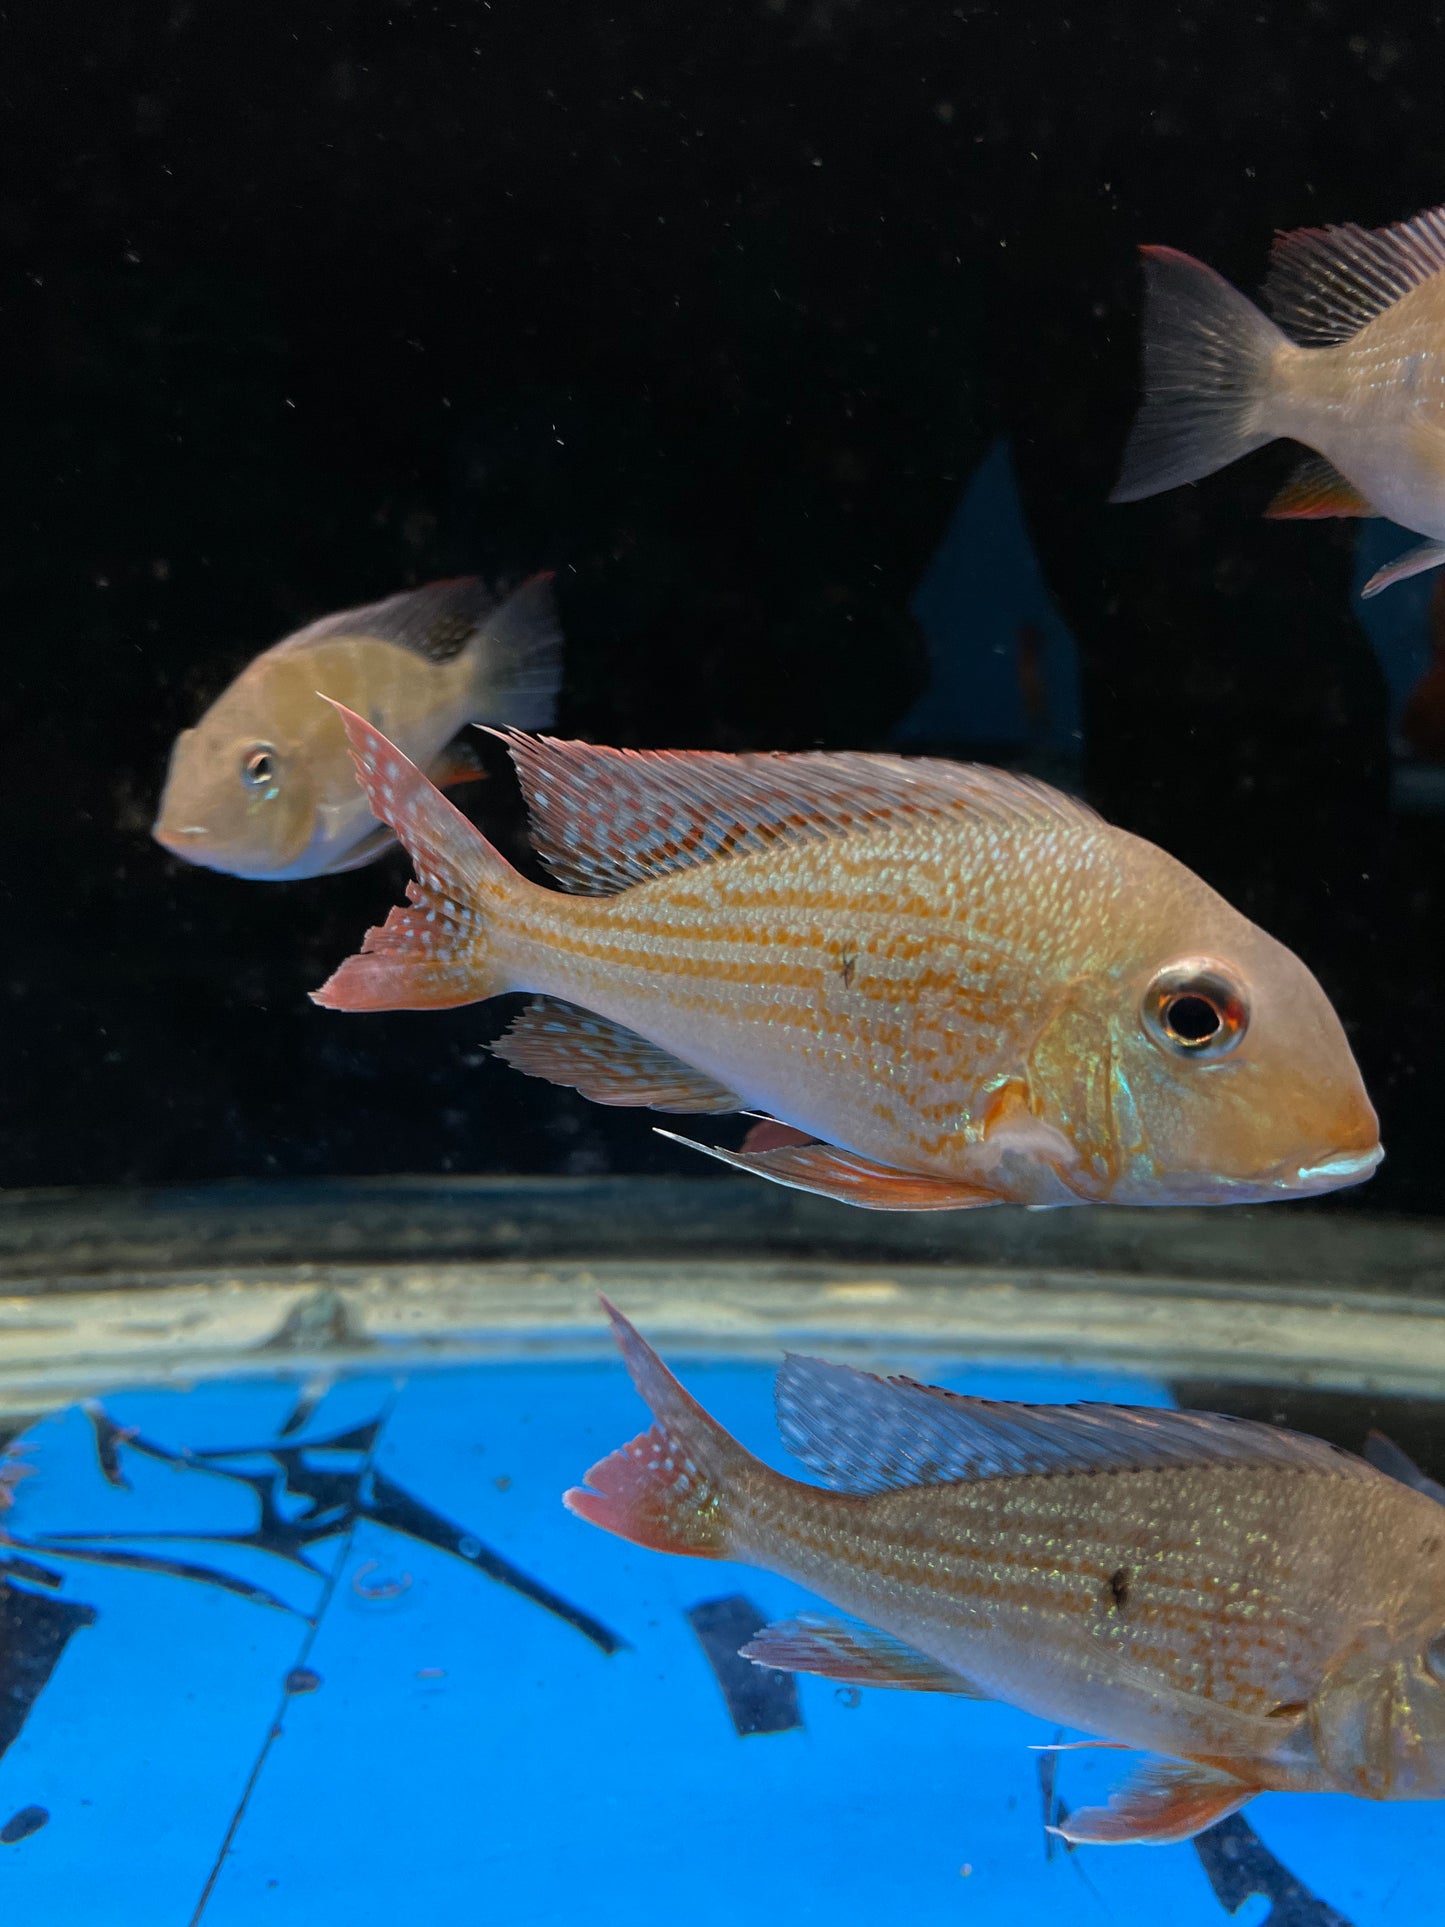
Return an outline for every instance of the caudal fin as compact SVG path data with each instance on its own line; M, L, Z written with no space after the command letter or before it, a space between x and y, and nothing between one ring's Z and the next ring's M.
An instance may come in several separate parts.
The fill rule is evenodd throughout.
M1258 308L1210 267L1181 251L1154 246L1142 248L1146 290L1143 363L1144 401L1125 448L1121 476L1109 499L1116 503L1140 499L1203 477L1277 437L1275 430L1262 424L1274 354L1288 339Z
M651 1549L711 1558L727 1558L733 1550L730 1517L740 1476L773 1477L692 1398L635 1329L604 1297L602 1302L636 1388L655 1416L653 1427L590 1468L584 1486L567 1490L562 1502L578 1516L622 1538Z
M549 572L529 577L485 620L471 646L476 672L473 720L504 724L520 730L548 729L554 720L563 666L563 638L553 590L554 576Z
M374 814L391 828L413 859L417 880L408 886L408 908L394 908L383 925L367 931L361 951L347 960L311 998L331 1009L370 1010L454 1007L490 997L509 987L488 954L489 907L503 891L523 881L481 834L389 740L357 714L333 702L344 725L359 780Z

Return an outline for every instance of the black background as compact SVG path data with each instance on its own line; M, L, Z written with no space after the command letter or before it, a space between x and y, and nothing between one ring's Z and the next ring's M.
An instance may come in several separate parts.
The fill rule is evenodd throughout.
M1349 526L1259 521L1291 453L1276 447L1204 484L1125 511L1104 504L1135 396L1139 241L1169 241L1256 287L1273 229L1335 219L1384 225L1445 199L1445 37L1435 10L1415 4L931 5L885 0L679 0L608 8L549 0L25 2L0 15L5 812L0 1182L36 1184L326 1172L696 1170L637 1114L604 1112L484 1059L501 1010L347 1020L304 999L401 890L401 860L315 884L261 885L183 868L147 838L169 742L253 653L306 618L445 573L558 568L569 649L561 731L640 746L879 746L923 685L926 658L905 606L981 453L1007 432L1045 575L1084 653L1085 786L1105 814L1163 843L1309 960L1342 1011L1383 1117L1388 1163L1344 1208L1434 1208L1445 1035L1440 1019L1442 825L1390 816L1383 684L1349 602ZM503 770L468 805L509 850L520 835L516 797Z

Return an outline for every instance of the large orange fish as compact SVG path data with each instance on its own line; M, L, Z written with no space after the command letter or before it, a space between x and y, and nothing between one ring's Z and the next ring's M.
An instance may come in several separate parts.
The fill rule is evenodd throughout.
M1277 235L1263 294L1273 321L1209 267L1172 248L1145 247L1144 404L1129 441L1113 501L1132 501L1205 476L1272 440L1288 437L1318 451L1268 508L1274 517L1384 516L1428 538L1373 575L1364 595L1445 562L1445 207L1373 232L1351 223Z
M1164 1759L1146 1763L1104 1807L1069 1814L1059 1830L1073 1842L1163 1842L1188 1838L1265 1790L1340 1791L1380 1800L1445 1798L1445 1512L1432 1485L1385 1441L1383 1459L1410 1484L1324 1442L1267 1425L1203 1413L1103 1405L1023 1405L976 1398L790 1355L777 1376L776 1407L784 1442L831 1490L800 1483L763 1465L701 1409L625 1319L606 1306L633 1379L656 1423L592 1469L564 1501L581 1518L651 1549L741 1561L791 1578L854 1617L844 1622L810 1614L768 1627L741 1650L757 1663L860 1684L992 1698Z
M454 1006L516 990L543 993L495 1047L513 1065L607 1103L681 1112L760 1111L814 1140L710 1154L783 1184L875 1208L946 1209L1014 1200L1030 1204L1232 1202L1319 1193L1366 1177L1381 1157L1376 1121L1337 1017L1309 970L1168 855L1039 782L976 767L875 755L630 752L514 735L507 738L529 802L535 844L569 894L523 880L384 736L342 710L370 809L392 827L417 864L410 897L315 996L320 1004L349 1011Z

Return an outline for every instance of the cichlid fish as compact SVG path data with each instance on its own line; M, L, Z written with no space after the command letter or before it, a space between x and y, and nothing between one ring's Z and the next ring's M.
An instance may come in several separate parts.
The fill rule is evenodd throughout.
M1318 1439L1223 1415L1098 1404L1026 1405L986 1400L790 1355L777 1375L776 1406L783 1441L831 1490L805 1484L767 1468L698 1406L629 1323L604 1301L630 1372L656 1423L591 1469L563 1501L580 1518L649 1549L740 1561L792 1578L853 1618L841 1622L810 1613L766 1628L740 1650L756 1663L851 1683L994 1699L1164 1759L1144 1764L1103 1807L1071 1813L1058 1830L1071 1842L1165 1842L1189 1838L1265 1790L1340 1791L1380 1800L1445 1798L1445 1510L1404 1455L1390 1446L1409 1483Z
M1168 855L1041 783L982 768L880 755L634 752L510 735L538 851L570 895L525 881L377 730L342 712L371 809L394 829L418 869L409 897L313 997L347 1011L455 1006L513 991L542 992L494 1048L508 1063L605 1103L680 1112L758 1111L819 1142L700 1151L780 1183L872 1208L945 1209L998 1203L1216 1203L1298 1196L1362 1180L1380 1160L1377 1124L1337 1017L1309 970Z
M479 772L474 760L447 747L465 725L480 719L536 728L551 721L561 672L561 639L548 575L538 575L500 602L478 578L444 581L319 620L273 646L249 664L194 727L177 737L153 835L165 848L186 861L251 879L290 880L354 869L372 860L395 840L373 817L355 783L340 721L317 693L343 701L378 723L440 784L469 780Z
M1374 574L1363 595L1445 562L1445 207L1374 232L1352 224L1278 234L1263 294L1273 322L1211 268L1184 253L1165 247L1145 247L1144 404L1129 440L1113 501L1132 501L1203 477L1273 439L1290 438L1316 450L1265 512L1274 517L1384 516L1429 538Z

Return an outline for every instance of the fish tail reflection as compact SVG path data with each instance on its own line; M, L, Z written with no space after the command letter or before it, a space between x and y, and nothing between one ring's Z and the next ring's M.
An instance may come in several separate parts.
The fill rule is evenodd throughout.
M731 1501L741 1478L771 1475L687 1393L629 1322L602 1299L635 1386L653 1413L654 1425L587 1471L585 1487L570 1488L563 1496L567 1508L586 1521L649 1549L717 1559L735 1555Z

